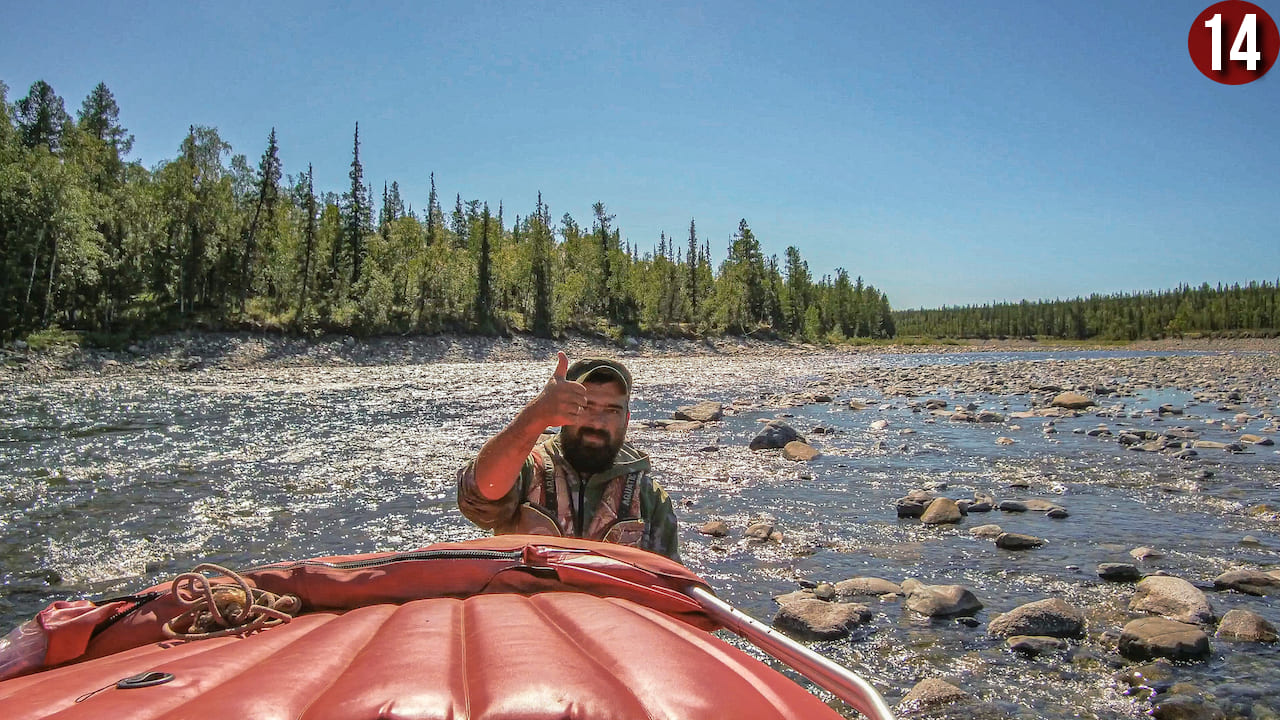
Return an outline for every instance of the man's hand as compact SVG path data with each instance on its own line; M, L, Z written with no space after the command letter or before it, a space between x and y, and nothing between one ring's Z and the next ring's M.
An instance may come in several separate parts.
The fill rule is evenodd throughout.
M531 402L529 407L537 421L542 427L539 431L548 427L578 424L587 401L585 386L578 382L569 381L566 376L569 363L565 352L559 351L555 371L540 394Z
M578 424L583 416L583 410L587 400L585 387L580 383L567 380L568 358L562 350L558 354L556 370L540 394L526 405L508 425L482 447L474 463L476 485L482 496L490 500L499 500L509 492L518 478L521 467L541 433L549 427Z

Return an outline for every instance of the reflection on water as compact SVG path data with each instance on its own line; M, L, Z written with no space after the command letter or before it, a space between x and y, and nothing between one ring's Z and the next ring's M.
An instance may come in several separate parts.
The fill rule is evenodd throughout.
M863 575L968 585L985 604L979 628L913 617L898 602L878 603L871 629L851 641L821 643L818 647L871 679L892 702L923 677L942 677L1017 717L1138 717L1145 708L1118 693L1110 676L1122 663L1099 636L1124 624L1131 586L1099 583L1093 569L1099 562L1130 561L1128 550L1146 544L1167 554L1150 566L1203 584L1232 566L1267 567L1280 563L1280 537L1274 520L1244 512L1262 503L1280 504L1280 454L1261 446L1252 454L1209 453L1190 464L1071 432L1097 425L1152 427L1151 416L1058 420L1056 436L1042 434L1043 418L992 424L936 422L856 379L870 369L1026 361L1014 354L634 359L633 443L649 451L682 516L682 557L727 599L765 620L775 612L772 596L794 590L799 580L832 581ZM12 626L53 599L121 592L163 580L206 559L238 568L288 558L409 548L481 535L455 510L452 473L545 382L551 363L510 362L256 371L211 370L168 377L66 381L0 390L0 629ZM1087 609L1092 633L1070 660L1034 661L1015 657L981 630L998 613L1052 595ZM1001 498L1048 497L1070 509L1070 518L1054 521L1036 513L973 515L957 526L931 528L895 517L894 500L913 488L942 483L955 499L983 490ZM1210 663L1179 669L1180 680L1254 697L1250 708L1266 706L1280 689L1275 650L1224 645ZM760 422L781 413L824 452L805 465L745 448ZM705 399L739 403L739 412L696 432L680 433L642 427L643 420L668 417L676 406ZM968 529L989 522L1050 541L1033 552L1009 553L970 535ZM778 408L765 400L828 376L836 402ZM1152 389L1119 400L1127 413L1192 399L1188 390ZM1280 625L1275 601L1221 593L1210 595L1218 614L1246 605ZM740 539L745 524L767 514L785 535L782 544L750 544ZM1004 413L1027 409L1026 396L973 393L961 398ZM1202 422L1234 414L1193 403L1184 422L1204 424L1203 437L1214 439L1217 426ZM736 532L724 540L702 537L695 528L713 517L726 520ZM1032 356L1043 362L1152 355L1104 352ZM849 410L852 396L872 401L868 410ZM997 446L1001 434L1016 437L1014 446ZM883 431L869 427L877 418L890 421ZM1254 535L1261 544L1241 545L1243 535Z

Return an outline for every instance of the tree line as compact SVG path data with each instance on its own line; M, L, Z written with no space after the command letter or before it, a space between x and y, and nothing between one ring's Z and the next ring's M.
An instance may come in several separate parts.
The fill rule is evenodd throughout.
M1275 282L1255 282L1212 287L1207 282L1196 288L1184 284L1173 290L1103 295L1041 301L897 311L892 314L900 335L968 338L1033 337L1085 340L1089 339L1130 340L1181 337L1185 334L1210 335L1243 335L1269 337L1280 335L1280 278Z
M647 251L623 239L613 215L598 201L586 226L565 212L557 222L539 192L531 210L508 221L505 207L455 195L451 210L442 204L433 173L425 205L416 211L395 182L384 183L379 196L364 176L358 123L353 135L348 185L340 191L316 189L313 169L286 175L279 159L280 138L271 128L256 166L208 127L192 125L175 156L149 169L127 159L134 139L121 124L119 107L105 83L96 85L73 118L48 83L38 81L12 105L0 81L0 338L7 340L50 327L78 330L104 342L180 328L259 328L298 333L525 332L552 337L571 329L620 337L624 334L760 334L818 342L893 337L896 323L886 295L843 269L815 280L796 246L767 258L745 218L729 241L724 259L713 267L710 242L691 219L686 238L661 234Z

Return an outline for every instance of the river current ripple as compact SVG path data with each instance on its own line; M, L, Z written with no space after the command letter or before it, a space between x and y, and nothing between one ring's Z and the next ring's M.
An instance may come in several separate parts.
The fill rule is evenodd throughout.
M678 504L683 560L730 602L767 621L776 612L773 596L795 590L800 580L837 581L858 575L967 586L984 602L979 628L914 616L898 602L873 603L874 621L854 638L814 646L870 679L893 704L921 678L941 677L980 698L1001 715L1023 718L1141 718L1151 705L1122 693L1112 676L1127 664L1099 637L1124 625L1132 586L1099 582L1093 570L1099 562L1130 562L1129 549L1150 545L1166 554L1143 569L1163 570L1200 584L1235 566L1270 568L1280 564L1280 525L1244 511L1280 496L1280 454L1261 446L1252 454L1217 453L1190 464L1160 454L1137 453L1070 431L1101 422L1092 416L1058 421L1059 435L1043 436L1035 419L1016 432L1003 425L937 422L864 384L832 385L835 402L779 409L766 399L826 377L855 377L868 368L1001 362L1000 355L921 355L629 358L637 382L630 439L652 455L657 476ZM0 633L57 599L104 596L147 587L207 560L237 568L292 558L406 549L483 535L456 511L453 473L541 387L552 361L235 370L82 378L0 388ZM1216 643L1211 661L1176 668L1177 679L1193 684L1241 717L1278 717L1280 654L1270 646ZM1071 659L1027 660L983 632L994 615L1054 595L1088 610L1091 632ZM1050 497L1070 509L1071 518L1054 521L1032 513L971 516L958 526L932 528L895 517L894 500L913 488L940 481L956 499L980 490L1011 498L1010 485L1028 484L1023 496ZM802 433L823 425L830 433L809 436L824 454L806 465L745 447L761 421L783 414ZM740 403L739 412L693 433L644 428L641 421L668 417L677 406L705 399ZM971 536L967 529L989 521L1051 541L1033 552L1009 553ZM1215 612L1246 606L1280 625L1280 601L1211 591ZM1129 411L1189 402L1190 391L1166 388L1123 399ZM944 389L937 396L1007 412L1026 409L1026 398L996 395L953 397ZM742 541L743 527L765 515L785 534L781 544ZM709 519L724 519L734 530L727 539L703 537L696 528ZM1202 419L1232 416L1203 404L1187 411ZM1065 360L1122 357L1124 353L1082 352ZM849 410L853 396L871 400L869 410ZM876 418L891 421L888 433L869 428ZM997 435L1016 435L1014 446L995 445ZM1123 421L1149 428L1151 420Z

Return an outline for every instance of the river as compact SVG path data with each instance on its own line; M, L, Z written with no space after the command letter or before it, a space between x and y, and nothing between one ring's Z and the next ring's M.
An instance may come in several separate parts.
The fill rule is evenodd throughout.
M800 580L833 582L860 575L968 586L983 602L979 627L916 616L897 602L871 603L876 617L855 637L814 646L871 680L892 704L924 677L940 677L983 700L991 711L1018 718L1141 718L1152 707L1141 695L1126 695L1112 676L1132 664L1114 653L1114 635L1127 619L1132 584L1103 583L1093 570L1100 562L1135 562L1128 551L1146 545L1164 554L1144 564L1210 588L1213 576L1235 566L1268 569L1280 566L1280 523L1257 507L1280 505L1280 456L1273 447L1249 446L1248 452L1204 451L1193 461L1128 451L1113 440L1072 431L1098 426L1164 429L1176 423L1198 427L1203 438L1230 441L1269 422L1259 416L1241 424L1238 413L1277 413L1277 357L1101 352L1056 353L800 354L628 358L636 383L630 440L648 452L681 517L682 559L730 602L767 621L777 611L772 597L798 589ZM206 369L170 374L128 373L11 384L0 392L0 627L11 628L54 599L107 595L148 586L207 560L237 568L291 558L390 550L481 536L456 510L453 474L545 382L553 363L521 361L292 368ZM886 377L908 377L928 396L1009 413L1028 409L1032 395L986 381L1012 366L1051 379L1089 374L1129 388L1131 367L1152 368L1164 360L1182 375L1099 401L1110 414L1055 420L1057 434L1044 434L1045 418L979 424L938 421L885 391ZM1273 646L1215 642L1210 661L1176 667L1174 676L1234 717L1267 718L1280 714L1280 653ZM1025 660L982 631L995 614L1053 595L1086 609L1090 634L1067 656ZM955 499L983 490L1001 498L1049 497L1071 511L1068 519L1050 520L1037 513L972 515L956 526L932 527L895 516L895 499L929 484ZM783 416L824 453L806 464L746 448L762 420ZM735 404L735 413L698 431L678 432L643 425L701 399ZM1049 540L1046 546L1026 552L1003 551L967 531L988 522ZM1280 626L1280 601L1209 591L1216 614L1246 606ZM781 543L743 540L744 527L764 515L784 534ZM1195 401L1196 391L1221 393L1234 383L1245 390L1237 406ZM818 388L835 399L789 407L776 396ZM696 529L709 519L723 519L734 529L726 539L701 536ZM1185 379L1197 367L1218 382L1192 388ZM1151 412L1165 403L1186 411L1175 419ZM850 410L851 397L869 401L866 410Z

